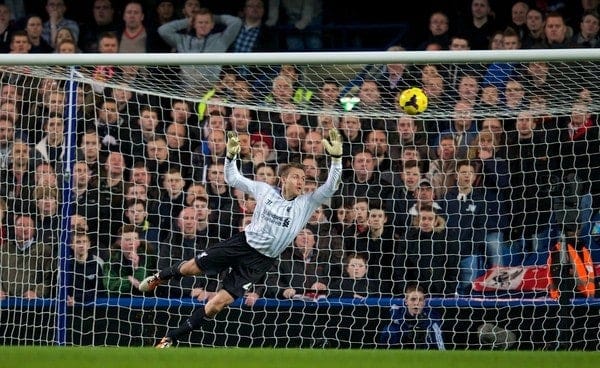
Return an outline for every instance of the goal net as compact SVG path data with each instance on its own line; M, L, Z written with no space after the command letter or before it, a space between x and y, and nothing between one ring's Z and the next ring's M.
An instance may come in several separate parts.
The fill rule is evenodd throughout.
M49 55L42 59L11 57L0 61L0 344L151 346L171 328L178 326L221 287L219 275L174 280L147 295L139 291L139 282L156 271L178 263L243 230L253 216L257 200L225 184L223 171L226 131L236 131L242 145L238 168L244 176L277 186L278 167L295 161L306 165L305 193L324 183L330 163L321 142L335 126L344 137L343 176L339 191L317 210L264 280L204 327L179 343L183 346L210 346L471 349L598 349L599 337L598 267L600 234L599 63L597 50L530 50L513 52L409 52L219 55ZM398 106L398 93L416 85L428 96L428 110L418 115L408 115Z

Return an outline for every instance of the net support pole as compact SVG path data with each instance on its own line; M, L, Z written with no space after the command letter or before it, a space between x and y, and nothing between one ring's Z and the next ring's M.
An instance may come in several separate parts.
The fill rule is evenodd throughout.
M72 173L76 155L77 106L77 82L75 78L76 67L70 67L69 75L69 79L67 83L67 101L65 111L66 115L65 124L64 138L65 159L63 162L63 172L62 179L59 183L62 197L61 216L62 220L60 229L58 281L59 285L58 291L56 321L56 330L55 343L62 346L66 345L66 333L68 326L67 305L68 287L71 282L71 266L69 261L70 235L70 222L73 212L71 208L74 198L72 198Z

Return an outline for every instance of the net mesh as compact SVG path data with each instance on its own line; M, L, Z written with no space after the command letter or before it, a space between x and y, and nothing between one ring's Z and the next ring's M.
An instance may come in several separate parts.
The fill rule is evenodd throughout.
M143 277L186 259L242 230L254 211L255 199L226 186L222 175L226 130L237 130L242 144L240 171L247 177L276 184L277 167L288 162L302 162L307 168L306 191L314 190L327 177L328 163L321 141L334 126L344 134L344 173L341 190L318 210L266 279L202 329L180 342L190 346L373 347L439 348L442 340L446 348L511 349L598 348L598 305L595 299L595 263L598 259L599 134L598 129L598 62L574 62L348 65L251 65L222 67L218 83L188 83L177 66L100 66L76 68L52 66L2 67L0 105L0 153L2 217L0 338L4 344L151 345L219 290L220 277L201 277L171 281L154 295L144 295L137 289ZM405 115L397 105L398 92L412 86L421 87L429 98L429 109L416 116ZM428 293L425 309L412 316L406 288L416 283ZM77 148L69 153L68 139L73 139Z

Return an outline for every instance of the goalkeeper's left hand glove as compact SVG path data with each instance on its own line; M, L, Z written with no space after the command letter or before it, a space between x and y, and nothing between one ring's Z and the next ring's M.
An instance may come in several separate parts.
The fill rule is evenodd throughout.
M232 160L239 154L240 150L240 146L239 139L236 133L232 131L227 132L227 134L228 139L227 141L226 154L228 159Z
M322 140L323 145L329 155L336 159L340 159L342 155L343 150L342 145L342 138L338 130L332 127L329 132L329 140L325 139Z

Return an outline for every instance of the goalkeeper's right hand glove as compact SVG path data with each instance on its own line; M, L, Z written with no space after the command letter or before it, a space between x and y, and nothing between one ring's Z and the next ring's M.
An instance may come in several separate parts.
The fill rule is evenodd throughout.
M342 138L338 130L332 127L329 132L329 140L325 139L322 140L323 145L329 155L336 159L340 159L342 155L343 151L342 144Z
M240 146L239 139L236 133L232 131L230 131L226 133L228 138L227 143L226 154L228 159L232 160L233 159L239 154L240 150Z

